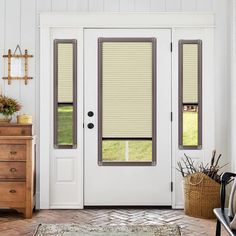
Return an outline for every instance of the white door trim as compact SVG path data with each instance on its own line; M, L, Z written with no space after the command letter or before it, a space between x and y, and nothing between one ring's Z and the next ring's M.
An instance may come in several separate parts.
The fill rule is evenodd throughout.
M215 23L214 18L214 14L204 13L78 13L70 13L59 12L55 13L40 13L40 28L59 27L71 27L94 28L135 28L168 28L179 27L183 28L190 27L190 28L197 27L214 27Z
M122 13L54 13L41 13L40 16L40 116L40 130L39 139L40 151L39 155L40 159L40 209L46 209L50 208L49 184L50 170L50 143L52 138L49 131L51 123L50 120L50 115L52 111L50 104L51 99L50 90L50 79L52 74L50 66L51 50L50 51L51 35L51 28L55 27L72 28L80 28L83 35L83 28L169 28L173 29L182 28L199 28L203 30L216 27L215 26L214 14L202 13ZM172 149L172 163L176 163L177 154L173 153L176 149ZM175 196L175 190L173 191L172 206L175 207L175 203L173 199ZM172 168L172 176L175 176L175 168ZM172 66L172 74L175 73ZM173 40L174 38L174 30L173 32ZM173 59L172 63L176 63Z
M40 30L40 91L40 128L41 126L39 140L40 152L40 209L49 209L49 202L50 198L49 197L50 181L49 177L50 171L50 139L51 137L49 132L50 128L50 100L51 102L50 93L50 79L51 75L50 70L50 60L51 56L50 43L50 28L45 28Z

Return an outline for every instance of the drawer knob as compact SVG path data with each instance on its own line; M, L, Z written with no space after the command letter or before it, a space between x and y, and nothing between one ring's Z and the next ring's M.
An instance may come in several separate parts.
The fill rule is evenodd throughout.
M10 154L12 155L16 155L17 153L17 151L11 151Z
M18 170L16 168L12 168L11 167L10 172L16 172Z
M10 193L16 193L16 190L14 189L9 190Z

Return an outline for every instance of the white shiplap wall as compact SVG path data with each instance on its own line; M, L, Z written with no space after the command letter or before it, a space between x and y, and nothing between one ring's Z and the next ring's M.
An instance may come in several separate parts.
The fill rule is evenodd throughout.
M6 95L12 96L20 100L23 105L23 112L32 114L36 125L36 135L39 129L37 117L39 113L39 85L40 81L39 68L39 13L45 11L100 11L123 12L181 12L185 11L196 12L214 12L216 16L215 47L215 69L216 111L216 149L223 154L223 156L229 158L229 129L230 101L229 62L229 51L228 42L229 38L228 25L228 1L216 0L0 0L0 54L6 53L10 47L13 51L18 43L23 49L27 48L34 56L30 61L30 74L35 78L26 87L23 82L15 81L10 86L5 82L1 80L0 82ZM0 77L7 73L1 56L0 65Z
M235 121L236 117L236 93L235 95L236 87L236 69L235 65L236 61L236 41L235 43L236 37L236 0L230 0L229 3L230 14L229 15L230 35L230 44L229 53L231 58L230 63L230 74L231 82L230 80L231 96L231 101L230 99L231 107L231 113L230 132L230 136L231 144L230 142L231 148L230 146L231 150L230 154L232 162L231 164L233 168L232 168L235 173L236 169L236 158L235 160L236 152L236 144L235 146L236 138L236 125Z

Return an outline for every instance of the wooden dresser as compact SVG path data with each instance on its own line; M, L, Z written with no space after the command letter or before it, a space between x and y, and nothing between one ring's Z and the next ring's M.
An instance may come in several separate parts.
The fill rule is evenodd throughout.
M34 138L32 135L32 125L6 124L0 124L0 208L12 208L24 214L25 218L32 218L32 212L35 203L34 198L35 193L34 188L34 175L35 171L34 148Z

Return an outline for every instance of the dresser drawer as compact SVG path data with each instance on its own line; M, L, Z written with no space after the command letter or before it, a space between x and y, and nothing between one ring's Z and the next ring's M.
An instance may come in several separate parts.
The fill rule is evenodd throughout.
M15 203L24 202L26 198L25 183L23 182L0 182L0 205L1 207L1 202L10 202Z
M25 160L26 158L26 145L10 144L0 144L0 161L5 160Z
M9 126L5 125L0 125L0 136L31 136L32 134L32 125L23 125L13 124Z
M0 182L2 178L3 179L25 179L26 177L26 163L24 162L0 162Z

